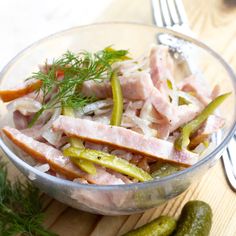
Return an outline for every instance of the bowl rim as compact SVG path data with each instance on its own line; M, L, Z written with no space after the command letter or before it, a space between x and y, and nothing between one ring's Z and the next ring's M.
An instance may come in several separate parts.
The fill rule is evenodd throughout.
M216 148L207 155L202 159L195 164L185 169L168 176L144 182L127 184L109 185L83 184L64 179L59 178L46 173L40 171L35 168L24 161L11 150L4 142L1 136L0 139L0 147L3 151L10 159L29 171L29 173L34 173L39 176L55 183L62 186L66 186L83 189L89 189L106 191L109 190L116 190L123 189L121 190L140 189L150 187L154 185L161 184L161 185L168 181L185 175L214 159L214 157L223 150L233 136L236 131L236 110L234 113L234 121L231 129L227 135ZM221 64L228 74L231 79L233 83L234 90L236 93L236 76L233 70L229 64L216 52L204 43L196 39L170 29L159 27L149 24L144 24L132 22L124 22L110 21L108 22L102 22L72 27L49 35L40 39L36 41L17 53L3 68L0 73L0 82L4 76L4 75L19 58L26 52L32 49L45 41L50 40L63 34L75 30L86 28L108 25L121 25L125 27L132 26L138 26L146 28L155 29L159 31L159 32L168 33L183 39L189 41L195 45L206 51L217 60ZM216 160L220 158L220 156L215 159Z

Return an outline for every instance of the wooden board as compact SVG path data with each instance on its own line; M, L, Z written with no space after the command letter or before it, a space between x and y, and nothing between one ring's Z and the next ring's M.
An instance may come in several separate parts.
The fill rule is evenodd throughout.
M167 214L176 217L178 216L183 205L191 199L198 199L206 201L211 205L214 215L211 236L236 236L236 195L229 187L225 179L221 162L219 161L199 182L192 185L190 189L177 198L170 201L154 209L149 210L143 213L127 216L100 216L76 210L56 201L45 195L42 196L46 218L44 225L52 230L56 233L62 236L109 236L120 235L132 229L140 226L161 215ZM184 2L189 19L190 24L194 31L198 34L200 39L212 47L222 55L235 69L236 67L236 45L235 41L236 33L235 21L236 15L236 3L231 5L225 5L236 1L204 0L185 0ZM116 20L129 21L152 24L151 6L149 1L145 0L113 0L111 5L96 21L107 21ZM10 167L10 174L16 173L11 169L14 167Z

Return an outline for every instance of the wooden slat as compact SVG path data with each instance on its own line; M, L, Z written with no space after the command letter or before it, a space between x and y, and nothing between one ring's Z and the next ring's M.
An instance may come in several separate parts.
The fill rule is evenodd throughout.
M94 215L90 214L86 212L76 210L71 208L67 208L60 216L50 228L52 231L61 235L79 236L80 235L90 235L91 232L101 217L102 216Z

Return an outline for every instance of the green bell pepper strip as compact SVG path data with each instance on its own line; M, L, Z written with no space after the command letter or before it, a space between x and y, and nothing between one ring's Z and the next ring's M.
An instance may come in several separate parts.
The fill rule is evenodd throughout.
M152 180L152 178L147 172L123 159L119 158L115 156L101 151L86 149L81 150L81 149L73 147L68 147L70 148L66 148L63 152L65 156L69 156L69 157L81 159L93 162L94 163L108 168L137 179L140 181L145 181Z
M190 142L190 136L198 130L203 123L216 109L231 93L226 93L217 97L207 105L203 111L194 119L188 123L183 126L181 130L180 136L176 139L175 144L175 148L180 151L188 147L188 146Z
M90 174L95 175L96 173L96 168L92 162L86 160L78 159L71 158L72 162L76 165L82 170ZM83 144L82 140L79 140L81 139L71 137L69 140L70 140L70 142L71 146L79 149L83 149L85 148ZM72 108L66 108L64 107L63 109L63 113L64 115L74 117L74 112Z
M119 126L120 126L122 120L123 108L123 96L121 88L119 79L116 72L114 71L111 76L111 83L113 98L113 107L112 114L110 122L110 125Z

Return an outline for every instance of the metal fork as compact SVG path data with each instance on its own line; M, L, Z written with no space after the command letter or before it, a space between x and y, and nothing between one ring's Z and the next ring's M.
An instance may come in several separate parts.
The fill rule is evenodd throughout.
M169 28L184 34L194 37L194 35L189 26L182 0L152 0L152 6L154 21L157 26ZM222 158L224 165L225 173L227 177L229 183L232 189L236 192L236 136L234 136L230 142L225 152L223 153ZM187 64L191 73L194 74L199 74L199 70L194 59L194 51L192 47L187 42L181 44L182 56ZM172 36L166 36L158 38L161 44L164 44L168 46L173 47L172 43L174 42L178 46L178 39L167 39Z

